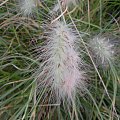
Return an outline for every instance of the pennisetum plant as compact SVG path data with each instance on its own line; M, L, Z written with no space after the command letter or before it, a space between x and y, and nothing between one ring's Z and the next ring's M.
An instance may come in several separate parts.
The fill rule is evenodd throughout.
M100 36L95 36L91 41L90 39L89 45L92 51L93 55L94 55L97 62L98 64L102 63L100 64L105 66L109 64L108 63L113 61L114 57L114 46L115 48L114 44L111 43L109 38Z
M41 60L42 58L43 62L42 67L39 68L37 72L39 73L38 76L39 76L38 79L39 83L43 82L47 85L45 86L50 86L54 94L55 92L56 100L58 101L67 99L69 102L74 101L76 93L77 90L81 90L79 92L83 91L85 89L86 85L86 84L84 76L84 72L81 68L82 64L82 61L80 57L78 51L77 53L77 48L76 43L79 39L74 31L61 21L56 21L55 23L51 24L47 33L47 42L45 46L41 48L42 53L43 54L39 56L39 60ZM40 68L43 71L40 73L38 72Z
M32 17L27 25L25 19L29 20L28 16L34 15L34 11L41 0L1 0L0 5L0 24L2 29L0 32L0 94L0 116L1 120L8 120L6 119L15 120L28 120L26 119L35 120L52 120L64 120L68 119L73 120L119 120L120 116L120 93L119 64L119 54L120 50L118 44L118 52L116 49L116 44L114 40L108 39L108 37L112 38L108 35L107 31L113 32L113 36L118 38L117 42L120 38L119 15L119 0L81 0L80 6L76 7L79 0L55 0L58 2L53 9L54 14L50 14L53 20L50 24L46 24L45 21L46 16L49 17L49 8L53 4L53 0L42 0L42 9L37 8L39 12L33 20ZM95 33L100 30L104 31L104 35L100 34L88 40L89 42L82 40L87 36L81 37L79 30L83 32L87 30L90 33ZM29 53L28 48L32 46L27 44L29 39L35 41L40 34L40 45L32 51L35 56L35 60L31 55L31 50ZM19 6L21 14L26 17L22 17L15 15L14 8L14 1L19 1ZM93 82L90 83L90 89L87 90L86 78L90 77ZM71 21L76 30L73 29L66 23ZM87 67L83 64L82 57L88 65ZM73 5L76 9L69 11ZM87 94L83 97L79 97L85 93ZM46 26L40 26L44 22ZM107 69L101 69L101 65ZM90 74L86 76L85 71ZM25 25L21 20L25 20ZM111 10L115 8L113 13ZM79 39L82 41L78 43ZM88 69L90 65L91 70Z
M33 12L36 7L37 3L37 0L20 0L19 3L20 10L24 16L28 16L32 15Z
M65 6L69 7L72 3L73 4L75 5L78 1L79 0L61 0L61 4L64 6Z
M71 7L72 5L76 6L78 2L78 0L59 0L61 1L57 0L60 2L57 4L55 4L51 12L51 13L58 12L60 9L60 4L63 9Z

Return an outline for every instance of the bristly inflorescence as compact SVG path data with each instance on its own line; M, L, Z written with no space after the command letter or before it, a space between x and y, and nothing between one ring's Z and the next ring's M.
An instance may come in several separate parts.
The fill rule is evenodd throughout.
M63 6L67 6L68 7L72 4L76 5L76 4L78 0L61 0L62 7Z
M21 11L23 15L28 16L32 14L34 9L36 8L36 0L20 0L20 4L19 2L20 6L19 4L20 8L20 12Z
M52 24L50 29L47 34L48 34L47 44L43 47L43 53L40 57L44 59L42 74L41 72L39 76L38 81L42 79L43 79L42 81L46 82L46 85L49 84L48 86L50 85L53 91L56 95L56 98L60 100L62 99L63 100L66 98L71 101L73 99L74 99L77 89L82 90L78 92L80 92L84 89L85 85L84 77L83 73L84 75L83 69L82 71L80 67L82 64L82 62L77 51L75 44L78 40L77 36L72 29L62 22L58 21L56 21L56 22Z
M89 42L89 46L91 47L93 53L96 57L96 58L102 65L106 65L108 63L112 60L113 60L114 56L114 44L111 44L109 39L105 37L95 37Z
M78 0L60 0L60 4L59 3L57 5L56 3L51 12L54 12L52 13L57 12L60 10L60 6L61 4L61 6L63 9L68 8L73 5L76 6L78 2Z

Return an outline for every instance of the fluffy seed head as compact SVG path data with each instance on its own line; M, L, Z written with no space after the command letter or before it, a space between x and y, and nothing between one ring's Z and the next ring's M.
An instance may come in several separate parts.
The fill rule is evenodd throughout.
M72 3L73 4L75 5L77 1L78 0L61 0L62 5L65 6L69 7Z
M98 61L101 61L102 64L106 64L107 63L113 59L114 51L113 46L114 48L114 45L110 43L109 39L108 39L104 37L97 37L93 38L90 42L90 44L89 44L92 50L97 57Z
M57 23L53 23L50 29L48 36L48 40L46 45L44 48L44 52L42 56L43 59L45 59L44 64L43 71L47 71L43 74L47 77L46 78L47 83L50 83L52 87L52 90L56 93L57 97L57 98L62 99L66 98L69 99L69 100L74 98L77 89L83 89L85 84L84 85L83 76L83 72L80 68L79 65L81 65L81 60L75 48L75 43L78 39L76 36L76 35L72 29L68 28L68 26L61 22L57 21L55 22Z
M67 6L68 8L72 5L76 6L78 2L78 0L60 0L61 5L64 10ZM60 9L60 8L59 4L55 4L55 5L50 13L54 13L59 11Z
M21 0L20 5L20 9L23 14L23 15L28 16L32 14L34 9L36 6L35 0Z

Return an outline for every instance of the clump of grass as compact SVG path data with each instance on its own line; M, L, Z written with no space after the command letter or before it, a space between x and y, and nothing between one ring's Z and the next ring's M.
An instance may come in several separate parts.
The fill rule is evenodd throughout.
M89 49L89 43L91 39L91 36L95 36L103 33L107 35L112 34L118 42L120 40L119 25L119 0L114 1L108 0L100 0L85 1L81 0L79 4L73 10L69 11L69 9L64 9L63 5L60 0L55 2L59 2L58 6L61 12L60 14L57 10L57 13L52 17L53 21L51 25L53 29L47 30L40 25L49 17L48 21L51 20L50 16L48 15L52 6L53 8L53 0L42 1L41 7L38 6L38 10L34 18L19 16L14 10L16 5L15 1L11 0L11 1L4 0L0 5L0 73L0 115L0 119L4 120L8 119L12 120L23 119L21 120L28 119L38 120L43 119L62 119L67 120L71 119L80 120L78 119L85 120L97 120L95 119L102 120L114 119L116 120L120 118L120 95L119 64L120 59L119 55L114 57L116 61L110 62L106 70L105 68L100 66L98 67ZM45 46L41 43L52 43L52 47L58 38L63 40L60 41L61 47L68 50L69 54L71 50L75 50L71 56L76 56L77 53L77 59L73 57L70 57L71 62L66 62L65 66L72 66L73 69L69 69L70 72L66 71L62 72L62 78L66 73L70 74L64 77L71 80L75 79L78 74L76 74L74 78L73 74L77 64L78 66L82 59L88 65L79 67L81 69L76 69L78 72L84 71L84 66L87 71L88 69L87 76L90 80L88 84L89 84L85 91L80 91L85 94L80 94L79 87L79 83L72 86L76 90L74 91L73 88L69 95L67 91L69 87L68 86L65 90L63 86L62 87L56 86L56 82L52 79L54 81L50 84L44 82L46 80L49 81L47 76L48 75L48 70L41 80L39 76L42 70L47 66L38 68L46 63L42 64L44 60L50 60L51 56L53 58L50 53L51 49L48 51L49 46L45 51L47 51L49 57L44 57L41 59L34 57L33 52L31 52L31 47L35 47L39 44ZM52 41L55 36L52 32L59 33L61 26L58 31L54 28L58 19L62 20L63 18L65 23L62 22L64 39L60 36ZM70 36L77 32L78 36L77 40L73 42L70 47L70 43L66 44L68 42L63 42L68 40L66 36L67 35L66 30L69 31L68 25L75 32L69 32ZM97 43L106 41L105 44L99 44L106 48L109 46L110 49L116 47L109 44L108 46L109 41L100 38L94 46L93 44L94 51L99 50L98 47L95 47ZM104 59L102 58L105 53L106 52L100 53L100 51L94 54L102 62L107 60L104 55ZM55 97L53 100L54 93L64 96L60 102L56 104ZM74 102L68 105L68 101L65 99L72 95L75 93L75 97ZM59 59L54 61L59 67L58 61L60 64L60 59L56 58ZM41 49L40 49L38 54L43 56ZM81 33L88 33L84 36L81 36ZM39 77L40 82L39 87L37 82ZM117 5L117 9L112 12L111 10L115 8ZM82 49L81 48L79 52L77 48L79 45ZM51 68L51 71L58 72L54 69ZM59 75L52 74L54 78ZM68 54L64 55L63 59L65 59ZM44 32L50 32L46 34L44 38ZM114 38L113 40L109 43L114 43ZM77 41L77 46L73 43ZM112 55L110 55L110 59L113 59ZM59 92L55 90L59 87ZM59 48L54 46L55 50ZM116 55L116 51L114 50L114 55ZM36 70L38 74L34 74ZM30 11L27 16L31 14ZM62 81L59 80L60 85ZM52 35L50 37L49 33ZM112 52L109 50L110 54ZM65 43L65 45L61 44ZM118 47L119 52L119 44ZM82 56L78 54L82 54ZM53 85L51 89L51 85ZM63 94L63 90L65 91ZM72 37L68 38L71 39ZM51 44L47 45L50 46Z

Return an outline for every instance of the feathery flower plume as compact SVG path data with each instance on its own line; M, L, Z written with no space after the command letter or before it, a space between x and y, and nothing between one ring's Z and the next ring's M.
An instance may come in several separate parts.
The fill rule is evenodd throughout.
M60 1L62 8L66 8L67 7L68 8L72 5L77 5L78 0L60 0ZM55 5L50 13L54 13L60 10L60 5L59 4L55 4Z
M28 16L32 14L34 9L36 6L36 1L34 0L21 0L20 5L20 9L23 14L23 15Z
M57 99L58 100L62 99L63 100L66 98L70 101L74 99L76 92L77 89L81 89L80 90L79 92L83 91L84 87L85 87L85 83L83 75L84 73L81 69L80 67L82 64L81 60L76 49L75 43L79 40L78 39L74 31L66 25L63 23L59 21L57 21L51 25L50 30L47 34L48 37L46 45L44 46L42 50L43 54L42 53L41 57L44 61L43 65L43 69L39 76L38 81L41 80L42 83L44 81L49 87L49 83L52 88L53 92L55 92Z
M72 4L76 5L77 0L61 0L62 7L63 6L67 6L68 7Z
M92 39L89 44L93 52L93 54L95 54L98 61L100 62L104 65L105 65L110 61L112 60L114 56L113 57L114 53L114 48L113 50L114 45L110 43L110 40L108 38L104 37L96 37Z

